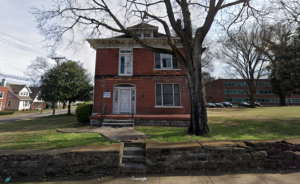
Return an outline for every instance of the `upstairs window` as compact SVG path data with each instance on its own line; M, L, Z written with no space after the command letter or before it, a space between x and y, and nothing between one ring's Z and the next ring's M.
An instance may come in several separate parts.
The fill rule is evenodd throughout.
M4 97L4 92L0 92L0 99L3 99Z
M120 50L119 67L119 75L126 76L132 76L132 50Z
M165 70L179 69L179 67L178 60L174 57L172 55L159 53L155 53L155 69L167 69Z

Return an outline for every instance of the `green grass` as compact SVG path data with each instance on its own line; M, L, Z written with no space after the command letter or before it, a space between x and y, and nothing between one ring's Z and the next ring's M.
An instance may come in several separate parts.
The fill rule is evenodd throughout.
M24 120L4 123L0 124L0 149L46 149L63 148L79 146L92 145L109 145L110 141L97 133L60 133L56 132L57 128L79 128L86 125L78 124L74 115L69 116L65 115L57 115L55 116L49 116L40 118L36 118L31 120Z
M208 109L208 121L211 132L203 137L197 136L189 135L186 127L182 128L172 127L136 127L137 130L142 132L151 137L149 141L170 142L201 141L220 140L244 140L273 139L300 138L300 106L295 106L293 107L261 107L253 109L249 108L232 108Z

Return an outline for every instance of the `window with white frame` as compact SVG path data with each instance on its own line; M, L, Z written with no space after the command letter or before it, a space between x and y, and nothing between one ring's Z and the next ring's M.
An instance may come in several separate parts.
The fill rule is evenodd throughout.
M179 69L178 60L173 56L169 54L155 53L155 69L167 69L165 70Z
M3 99L4 97L4 92L0 92L0 99Z
M132 76L132 50L120 50L119 65L119 75L128 76Z
M180 91L179 84L156 84L156 106L180 106Z
M0 102L0 110L2 110L2 102Z
M23 107L28 107L29 105L29 101L23 101Z

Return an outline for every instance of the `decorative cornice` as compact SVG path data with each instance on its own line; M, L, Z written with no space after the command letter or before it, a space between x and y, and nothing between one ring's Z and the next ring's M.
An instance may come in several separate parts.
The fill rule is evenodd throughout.
M108 39L87 39L87 40L90 44L91 47L95 49L106 48L142 48L142 46L134 40L131 38L110 38ZM160 48L170 48L169 44L168 43L168 39L166 38L149 38L145 39L141 39L144 40L144 43L150 46ZM173 38L173 41L177 47L182 48L182 43L180 38Z

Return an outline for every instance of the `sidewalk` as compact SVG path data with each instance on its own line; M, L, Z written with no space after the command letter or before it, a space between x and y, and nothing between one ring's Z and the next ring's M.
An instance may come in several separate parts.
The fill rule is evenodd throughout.
M223 173L219 172L204 174L198 174L198 173L182 175L143 175L133 174L129 176L119 175L115 176L103 177L96 176L74 177L59 177L51 179L26 179L20 180L12 179L11 183L41 183L54 184L59 183L63 184L70 183L79 184L83 183L88 184L96 183L107 184L120 184L141 183L145 184L149 183L154 184L296 184L300 183L300 171L289 171L280 173L273 171L272 172L252 173Z

